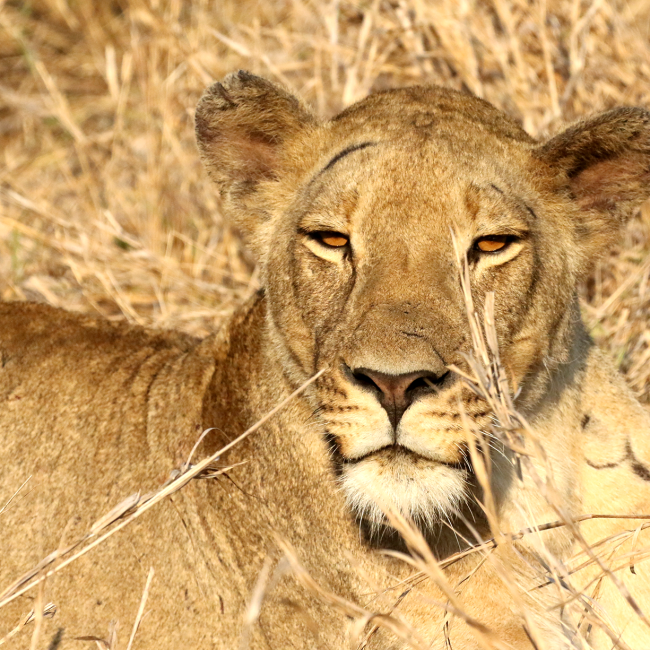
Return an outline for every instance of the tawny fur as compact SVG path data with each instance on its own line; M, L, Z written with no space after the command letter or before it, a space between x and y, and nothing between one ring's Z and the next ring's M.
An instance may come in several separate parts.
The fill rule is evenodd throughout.
M124 637L134 618L149 566L157 571L137 640L138 648L235 648L239 642L246 607L266 558L280 559L276 535L289 540L307 569L330 591L375 611L394 614L412 626L430 647L469 650L481 645L464 620L443 614L444 595L427 580L406 591L401 583L412 571L401 561L379 553L381 545L400 547L381 511L387 505L416 521L440 559L459 548L443 523L472 516L480 534L489 534L474 502L481 494L464 459L461 408L481 427L491 423L490 411L445 367L463 364L471 342L450 231L468 253L473 294L480 309L488 292L495 291L497 330L503 362L519 390L517 402L543 444L568 514L650 514L650 419L591 341L580 320L575 288L592 261L614 240L619 227L650 194L650 117L642 109L618 109L581 123L541 145L487 102L436 87L418 87L376 94L323 123L283 88L242 72L209 89L197 109L197 141L206 167L220 188L225 209L259 258L263 289L218 332L204 340L110 323L35 304L0 304L0 428L2 432L0 505L31 475L28 492L0 516L0 587L8 584L132 492L157 488L184 460L203 429L212 428L198 454L210 454L252 425L319 369L328 367L324 376L260 430L219 460L225 464L247 461L219 480L195 481L97 549L47 581L47 596L59 608L43 635L52 648L81 647L75 636L105 636L110 620L119 620ZM272 581L249 640L252 648L347 648L351 621L282 574ZM513 648L532 648L519 608L494 566L475 554L446 570L467 611ZM494 491L502 531L512 531L557 519L526 474L519 483L505 449L494 457ZM394 431L375 391L358 381L358 368L393 375L423 371L439 380L434 388L421 388ZM631 648L646 648L650 632L607 579L589 588ZM565 642L558 589L536 589L525 604L543 647L560 648ZM537 584L521 557L534 558L534 544L524 539L517 554L501 549L493 555L510 564L523 588ZM642 564L618 573L642 606L650 607L649 573ZM629 521L601 520L581 527L590 543L638 524ZM30 595L0 610L0 638L33 606ZM565 530L542 537L558 559L567 559L579 546ZM478 237L511 235L503 253L482 255L474 247ZM314 231L343 232L351 244L340 250L321 245ZM404 643L383 632L372 635L368 648L403 648ZM589 638L594 648L610 647L596 628Z

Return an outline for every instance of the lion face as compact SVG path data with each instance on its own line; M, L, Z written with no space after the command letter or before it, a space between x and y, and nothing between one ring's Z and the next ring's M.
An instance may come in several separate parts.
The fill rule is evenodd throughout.
M548 260L554 237L535 189L509 178L510 160L517 152L505 152L501 160L464 154L442 139L415 134L358 145L356 134L304 179L269 245L267 288L272 328L297 376L308 377L322 367L329 367L311 395L329 437L345 498L359 516L373 523L382 523L387 505L419 521L430 522L457 512L476 488L467 452L461 410L486 430L491 418L487 407L448 367L463 366L470 350L470 335L452 232L468 259L475 299L480 304L488 291L495 291L502 354L515 382L525 384L561 332L551 313L565 313L573 294L574 271L560 254Z
M371 96L328 122L320 123L297 100L269 82L241 73L212 88L197 109L197 134L204 162L221 187L225 204L259 255L268 306L268 328L276 356L297 386L323 367L329 368L308 395L328 437L341 486L352 509L370 523L383 523L388 508L428 525L453 515L474 497L477 489L468 457L462 413L485 429L492 418L486 407L449 368L465 366L470 349L469 325L460 284L457 251L467 259L474 302L481 311L487 292L493 292L501 358L518 393L518 408L531 413L547 389L555 368L569 360L572 340L579 323L575 287L589 257L614 229L604 216L613 198L604 189L616 147L610 147L610 158L590 160L583 147L612 134L611 123L594 122L540 146L507 117L483 101L439 88L406 89ZM615 187L622 211L629 208L621 182ZM629 127L631 116L627 113L621 124ZM636 137L628 127L627 143Z

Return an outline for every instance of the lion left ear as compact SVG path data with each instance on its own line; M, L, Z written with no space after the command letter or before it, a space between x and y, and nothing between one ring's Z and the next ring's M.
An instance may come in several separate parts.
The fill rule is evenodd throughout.
M594 243L603 244L610 240L641 204L650 197L650 112L639 108L624 107L605 112L587 120L579 122L535 149L534 156L564 174L564 185L584 216L579 233Z
M259 188L266 183L273 182L286 173L284 160L289 144L314 128L319 121L301 101L279 85L244 71L228 75L222 82L209 87L197 105L195 121L197 143L202 160L209 174L221 191L224 211L252 246L262 225L269 217L268 211L272 202Z

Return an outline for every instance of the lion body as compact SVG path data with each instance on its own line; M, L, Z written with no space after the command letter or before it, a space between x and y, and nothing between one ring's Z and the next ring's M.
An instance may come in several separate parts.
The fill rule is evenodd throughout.
M207 425L224 429L220 444L237 435L289 394L291 385L275 381L265 391L259 387L277 374L252 352L264 346L260 299L241 311L222 332L199 343L189 337L118 325L35 304L0 304L3 338L2 426L22 433L2 449L7 459L2 488L17 487L30 476L26 497L2 514L4 529L12 534L3 538L0 580L6 586L54 550L85 534L92 524L130 493L159 488L170 472L186 459L195 440ZM360 544L359 530L346 514L330 469L326 444L317 429L304 427L312 412L297 400L261 431L241 443L236 458L257 460L231 472L233 481L195 481L81 559L46 581L46 598L58 607L57 615L45 624L44 640L57 640L56 648L78 647L80 636L107 638L110 621L120 622L120 638L129 635L150 567L155 570L146 618L137 634L140 647L234 648L244 629L243 617L266 558L280 559L274 548L274 533L291 542L305 565L337 595L364 604L370 587L358 568L370 573L373 588L383 585L389 592L374 605L389 610L400 599L393 580L409 575L400 562L382 558ZM285 577L264 606L259 629L253 629L251 648L346 647L348 621L342 615L308 597L294 581ZM2 609L3 633L33 608L33 598L21 597ZM522 630L503 615L502 633L517 640ZM87 358L90 347L92 362L79 365L70 360ZM49 386L58 386L53 395L40 393ZM24 636L19 635L16 647L24 645ZM433 627L441 628L442 612ZM423 608L415 597L415 613ZM465 629L460 638L472 639ZM282 445L288 435L293 445ZM493 607L503 607L499 596ZM224 413L218 405L231 405Z
M26 489L0 516L0 586L9 584L51 552L75 539L130 493L155 489L186 459L202 431L209 429L198 456L212 454L258 421L320 368L330 370L262 427L218 460L233 467L225 479L194 481L45 583L44 596L59 608L42 633L52 648L78 647L77 637L106 637L110 620L118 620L124 638L135 616L150 566L155 572L137 642L139 648L234 648L245 638L251 648L349 648L353 617L368 612L396 615L427 647L469 650L496 639L514 648L559 647L579 628L595 649L613 643L598 626L560 612L569 594L555 583L535 590L548 551L561 563L582 549L579 534L590 544L619 535L600 561L618 571L592 583L593 568L578 571L576 578L634 650L647 647L650 630L621 594L620 579L641 607L650 605L649 573L642 562L646 534L623 535L641 520L594 519L571 531L561 527L500 546L488 556L472 553L444 569L469 618L444 613L450 597L432 580L409 580L412 570L403 560L377 552L391 535L384 509L413 518L440 560L466 547L444 527L445 519L473 517L478 534L490 536L475 505L481 491L463 455L462 409L481 428L492 421L486 405L445 369L470 352L467 319L449 234L451 227L466 246L496 227L510 238L501 256L474 255L469 271L479 306L488 291L494 291L501 357L520 390L517 403L541 442L566 516L650 514L650 419L585 332L578 313L575 286L594 251L612 238L617 226L606 219L613 198L598 188L603 175L617 177L615 195L622 217L647 195L643 172L626 186L633 163L644 155L646 114L626 114L617 122L620 139L594 162L580 148L586 140L616 131L593 122L576 145L571 131L541 147L488 103L439 89L414 89L376 95L322 125L295 99L266 81L242 73L208 92L197 113L197 132L204 160L222 190L224 205L259 256L264 289L207 340L112 323L43 306L17 303L0 305L0 428L3 432L0 505L30 476ZM501 531L512 533L559 518L529 474L518 482L507 449L495 454L493 487ZM382 378L414 375L429 383L410 383L411 400L402 411L379 401ZM0 611L0 638L34 606L32 596L17 598ZM277 546L289 547L324 590L318 597L298 570L289 571ZM383 629L369 635L368 648L403 648L407 643ZM320 233L341 232L354 247L342 251L323 242ZM503 578L506 564L519 585L519 592Z

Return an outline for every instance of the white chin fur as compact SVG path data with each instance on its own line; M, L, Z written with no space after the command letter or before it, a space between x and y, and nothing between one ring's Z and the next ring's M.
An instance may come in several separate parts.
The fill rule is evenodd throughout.
M422 529L426 529L457 512L467 499L466 472L419 457L386 458L381 454L371 456L354 464L344 465L340 481L349 506L357 516L374 525L388 524L384 510L393 510L410 519Z

